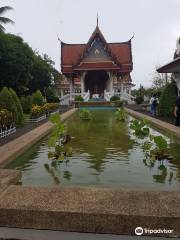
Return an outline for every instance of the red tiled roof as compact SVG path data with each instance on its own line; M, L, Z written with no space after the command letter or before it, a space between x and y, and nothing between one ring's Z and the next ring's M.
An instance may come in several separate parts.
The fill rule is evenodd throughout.
M82 56L85 48L87 46L84 44L74 45L64 44L62 47L62 59L61 57L62 71L63 73L72 72L74 71L73 66L77 64L79 60ZM122 69L122 71L131 71L132 69L131 49L131 47L129 43L111 43L109 44L108 44L113 56L115 57L119 65L124 65ZM101 67L103 63L99 63L97 68L101 68ZM81 69L83 68L78 68Z
M74 72L74 69L82 69L81 67L79 68L76 67L83 63L81 62L85 52L91 41L93 41L93 38L98 34L104 43L108 47L113 62L114 60L114 65L119 67L119 71L132 71L132 62L131 45L131 41L129 41L121 43L107 43L98 26L97 26L95 30L89 40L87 44L68 44L62 43L61 46L61 62L62 72L65 73L70 73ZM97 68L102 69L103 67L106 68L110 67L110 69L115 67L111 65L105 66L103 62L102 63L98 61L98 63L93 65ZM92 64L90 64L89 67L92 69ZM87 64L86 67L88 67L88 66Z

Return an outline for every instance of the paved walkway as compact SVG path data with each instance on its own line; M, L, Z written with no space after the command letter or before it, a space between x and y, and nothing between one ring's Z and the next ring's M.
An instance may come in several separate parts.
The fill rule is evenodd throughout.
M170 133L174 134L176 137L180 138L180 127L177 127L171 124L158 119L154 118L142 113L126 108L127 112L131 115L135 117L140 119L145 118L151 122L153 124L160 129L167 131Z
M0 228L0 239L10 239L10 238L22 240L140 240L156 240L154 239L163 240L167 239L168 238L158 237L159 238L153 237L141 237L120 235L102 234L94 234L84 233L68 232L56 231L40 230L24 229L4 228Z

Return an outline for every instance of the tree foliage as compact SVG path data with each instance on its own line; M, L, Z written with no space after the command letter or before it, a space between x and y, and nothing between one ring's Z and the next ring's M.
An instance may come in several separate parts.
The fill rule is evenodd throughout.
M167 84L162 93L159 100L159 104L158 109L160 117L161 116L168 117L172 117L174 108L175 106L176 97L177 93L177 88L175 82L172 82Z
M42 106L44 103L44 99L42 94L40 90L37 90L34 94L33 92L32 99L32 104L35 105Z
M44 89L53 84L54 82L60 75L54 67L53 61L46 55L41 56L39 53L33 51L31 47L26 43L25 43L21 37L10 34L6 34L0 31L0 73L1 71L0 78L0 89L5 86L14 89L18 96L27 95L31 94L39 88L44 95Z

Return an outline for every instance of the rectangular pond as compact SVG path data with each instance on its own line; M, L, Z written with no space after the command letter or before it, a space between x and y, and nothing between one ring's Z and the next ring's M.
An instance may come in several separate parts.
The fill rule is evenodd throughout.
M68 144L72 147L73 151L72 156L63 162L48 159L48 151L49 153L48 143L49 135L38 143L21 156L16 159L7 167L11 169L17 169L22 171L21 185L51 186L74 185L109 187L123 187L150 190L180 190L180 141L174 137L170 136L151 128L151 132L156 135L164 135L170 144L170 153L173 160L155 161L151 161L147 159L141 145L136 142L136 138L130 129L130 120L132 119L129 115L126 122L120 122L116 120L112 109L108 110L92 110L93 118L89 121L84 121L79 118L78 112L71 116L65 123L68 132L71 136L71 140Z

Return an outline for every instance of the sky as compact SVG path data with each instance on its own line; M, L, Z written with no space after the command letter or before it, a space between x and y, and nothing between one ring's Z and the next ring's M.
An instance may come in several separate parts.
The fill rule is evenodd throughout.
M122 42L130 39L134 35L132 42L132 51L134 68L132 74L132 80L136 85L136 89L141 84L146 87L151 86L153 77L156 71L155 70L158 66L162 65L172 60L176 45L176 41L180 34L180 0L88 0L0 0L0 6L8 5L12 6L15 10L6 13L5 16L10 18L16 23L13 25L6 25L6 31L21 36L34 50L38 50L41 53L47 53L55 63L55 67L60 71L60 45L58 37L64 42L69 43L86 43L94 30L96 26L97 12L99 16L99 26L105 37L108 42Z

